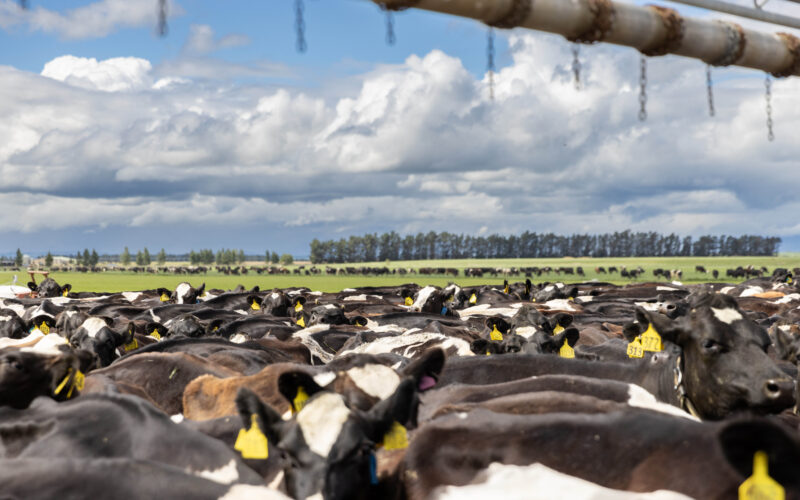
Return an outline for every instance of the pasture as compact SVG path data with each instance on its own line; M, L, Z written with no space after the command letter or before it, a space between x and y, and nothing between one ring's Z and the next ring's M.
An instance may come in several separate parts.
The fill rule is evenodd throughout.
M726 269L742 266L766 267L770 273L777 267L792 269L800 266L800 254L782 254L775 257L688 257L674 258L643 257L621 258L491 259L434 260L361 263L350 264L316 265L322 272L317 275L306 275L304 271L312 266L306 263L304 269L298 269L302 263L286 267L291 274L279 275L259 275L252 271L245 275L228 275L215 271L212 264L208 273L190 276L155 273L136 273L128 271L110 271L97 273L55 272L51 275L60 284L71 283L74 291L115 292L126 290L141 290L162 287L173 289L180 282L187 281L197 284L205 282L207 288L232 289L241 284L248 289L257 285L262 289L297 287L304 287L325 292L332 292L348 288L371 286L395 286L407 283L443 286L455 281L464 287L496 282L501 284L505 276L464 277L464 268L486 267L499 268L543 267L582 267L586 277L551 272L532 277L534 283L549 281L575 282L596 280L620 284L635 282L666 281L653 276L652 271L657 268L682 270L683 276L680 282L688 284L706 282L741 282L724 276ZM459 276L410 274L403 276L398 274L378 276L364 275L329 275L324 272L326 267L338 268L385 267L392 269L417 269L425 267L459 269ZM594 270L601 266L633 269L641 266L645 273L635 279L622 278L619 274L601 274ZM21 286L28 282L28 274L24 270L20 272L0 271L0 284L12 282L15 273ZM509 276L509 281L524 281L524 275ZM264 267L262 262L245 262L245 266ZM704 266L709 274L695 272L696 265ZM714 270L719 270L720 277L715 281L710 273ZM189 265L171 262L166 265Z

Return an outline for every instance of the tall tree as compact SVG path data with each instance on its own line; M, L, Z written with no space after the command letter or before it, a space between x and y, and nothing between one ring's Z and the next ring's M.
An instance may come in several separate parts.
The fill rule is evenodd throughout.
M120 257L120 261L123 266L127 266L130 265L131 261L131 255L127 246L125 246L123 251Z
M157 263L159 266L163 266L166 262L166 257L167 259L166 253L164 248L162 248L157 255Z
M23 255L19 247L16 251L15 260L15 266L20 268L23 264Z
M51 268L53 264L53 257L50 251L49 250L45 258L45 265L47 268Z

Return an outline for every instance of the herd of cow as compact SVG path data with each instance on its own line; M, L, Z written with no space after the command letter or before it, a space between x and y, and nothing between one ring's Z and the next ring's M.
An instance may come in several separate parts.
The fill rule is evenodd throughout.
M334 294L301 289L224 291L181 283L176 288L105 294L73 291L48 278L27 296L0 299L0 498L291 498L304 499L411 498L725 499L730 498L800 498L800 418L796 414L798 362L800 355L800 290L788 271L734 285L714 284L643 283L620 286L601 282L532 284L529 280L496 286L462 287L405 286L346 289Z

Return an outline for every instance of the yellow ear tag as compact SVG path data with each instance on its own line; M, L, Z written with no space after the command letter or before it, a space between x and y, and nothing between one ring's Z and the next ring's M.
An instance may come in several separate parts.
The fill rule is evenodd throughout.
M556 335L564 331L566 329L560 325L556 325L556 326L553 330L553 335Z
M493 325L493 329L490 333L490 336L491 340L500 341L504 340L503 339L502 333L498 330L496 325L497 324Z
M161 340L161 337L158 331L158 329L154 329L150 336L153 337L158 340Z
M50 329L46 322L42 322L42 323L39 328L40 331L46 335L50 333Z
M301 316L299 320L295 323L298 325L304 328L306 327L305 322L303 317Z
M740 485L738 490L739 494L739 500L785 500L785 492L782 486L768 475L768 458L766 453L762 451L757 451L754 456L753 474Z
M260 310L261 308L259 304L254 300L251 305L251 309L254 310Z
M413 305L413 299L410 297L406 297L404 303L406 306L410 306Z
M165 302L169 301L170 298L168 294L167 296L167 293L162 293L162 294L160 297L160 301Z
M131 342L125 345L124 348L125 352L128 352L137 349L139 346L137 339L134 338Z
M648 328L641 336L641 340L644 351L659 352L663 350L662 340L660 336L653 326L652 324L648 324Z
M241 452L242 457L246 459L268 459L268 442L267 438L258 426L256 414L252 414L251 419L251 427L247 430L241 428L234 446L234 449Z
M627 353L628 357L633 358L642 358L644 354L644 350L642 346L640 335L628 344Z
M404 449L408 447L408 442L407 431L405 427L396 421L394 421L389 431L385 435L381 446L386 450Z
M294 307L295 312L299 312L303 310L303 304L299 302Z
M788 277L787 278L787 284L792 284L793 282L792 277L790 276Z
M66 290L64 290L62 294L63 297L67 297L68 295L68 291Z
M293 413L298 413L302 410L306 403L309 398L309 396L306 392L302 386L298 386L296 395L293 401Z
M475 293L474 293L470 296L469 301L469 303L472 304L476 304L477 300L477 297Z
M574 301L574 297L568 297L568 301Z
M506 285L504 288L504 293L507 294L509 293L509 286Z
M564 358L575 358L574 350L573 348L569 346L567 339L564 339L564 342L562 346L559 350L559 355Z
M487 350L485 355L488 356L490 356L490 352Z
M78 391L83 390L85 383L85 376L79 369L75 375L72 382L69 387L66 398L68 399L72 397L73 390L78 388ZM58 395L66 386L70 378L70 374L72 373L72 368L69 368L67 374L54 391L54 395Z

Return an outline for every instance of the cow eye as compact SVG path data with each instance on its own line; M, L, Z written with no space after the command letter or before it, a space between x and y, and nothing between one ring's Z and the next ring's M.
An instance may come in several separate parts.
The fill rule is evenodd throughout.
M720 344L715 341L711 339L707 339L703 341L702 347L705 352L711 354L715 354L719 352L722 348Z

